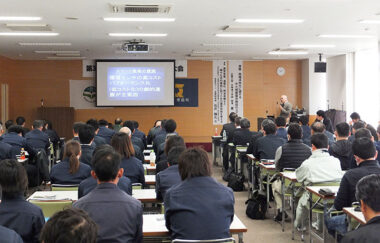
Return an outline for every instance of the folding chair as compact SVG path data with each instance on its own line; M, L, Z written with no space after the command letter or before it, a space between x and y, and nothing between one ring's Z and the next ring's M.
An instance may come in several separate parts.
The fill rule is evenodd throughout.
M56 184L52 184L52 191L78 191L78 185L70 185Z
M235 242L234 238L230 237L232 238L217 239L207 240L193 240L179 239L175 239L171 242L174 243L235 243Z
M51 200L47 201L37 200L30 200L29 202L35 205L40 207L42 209L44 216L44 217L49 218L55 213L71 207L72 205L72 201L70 200Z

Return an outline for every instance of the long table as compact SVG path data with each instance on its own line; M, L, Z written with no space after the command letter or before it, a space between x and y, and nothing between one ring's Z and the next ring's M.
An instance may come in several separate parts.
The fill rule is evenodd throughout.
M285 184L287 180L291 182L290 183L288 187L291 191L290 195L291 199L291 208L292 228L292 240L294 240L294 233L295 233L293 225L294 225L295 211L295 189L297 181L295 172L289 172L291 171L287 172L281 172L280 174L282 178L282 223L281 221L282 227L282 232L284 232L285 218L285 195L286 191Z
M165 225L165 221L164 214L146 214L148 215L143 215L143 236L146 237L169 237L170 235L168 230ZM233 234L238 234L239 240L240 243L244 242L243 241L243 233L248 231L246 227L240 220L237 216L238 215L234 215L234 219L230 227L230 233Z
M351 218L355 220L361 225L367 224L366 223L366 221L362 212L360 211L355 211L355 208L353 207L345 207L344 209L343 207L343 212L347 213L349 225L348 226L348 230L352 230L353 229L352 225Z
M156 183L156 176L154 175L145 175L145 184L150 185L155 185Z
M261 168L260 175L260 190L262 190L263 184L263 176L265 173L266 177L266 189L267 205L267 209L269 208L270 194L269 189L270 191L270 182L272 178L270 178L270 174L273 174L276 170L275 165L271 163L269 164L264 163L260 163L259 166Z

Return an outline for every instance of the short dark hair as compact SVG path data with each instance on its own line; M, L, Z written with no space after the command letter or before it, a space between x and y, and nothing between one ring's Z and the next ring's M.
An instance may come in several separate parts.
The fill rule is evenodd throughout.
M95 131L99 129L99 125L97 120L95 119L90 119L85 123L93 127Z
M40 128L44 126L44 121L42 120L37 120L33 121L33 125L32 123L34 129Z
M23 125L25 123L26 119L24 117L20 116L16 118L16 124L19 125Z
M351 113L350 117L352 120L357 119L361 120L360 119L360 115L356 112L352 112L354 113Z
M16 196L21 193L23 194L26 192L28 185L28 178L25 170L23 166L17 161L13 159L6 159L1 161L0 162L0 182L2 193L3 195L7 195L11 197Z
M134 120L132 121L135 128L136 129L138 129L139 125L140 124L136 121Z
M366 125L366 129L368 129L376 142L378 141L378 138L376 130L373 126L367 123Z
M5 128L8 129L10 129L8 128L14 124L13 120L7 120L5 123Z
M179 158L179 172L181 176L182 181L183 180L195 177L206 176L211 176L212 173L211 168L211 164L207 154L203 149L198 147L193 147L195 148L190 148L185 150L181 155Z
M309 121L309 117L305 115L301 116L299 119L299 123L300 121L302 125L308 125Z
M323 133L325 130L325 125L321 122L315 122L311 125L311 129L316 133Z
M18 134L23 132L23 129L21 125L11 125L8 129L8 133L14 132Z
M115 121L115 125L120 125L122 123L122 119L120 118L116 118Z
M240 125L242 129L249 129L250 127L250 122L247 118L243 118L242 120L241 118Z
M79 138L81 144L88 144L94 139L95 133L94 128L92 126L85 124L83 124L79 129L79 130L78 134Z
M231 122L235 122L235 118L238 116L235 112L231 112L229 115L229 118Z
M131 133L133 133L135 129L133 122L134 121L128 120L126 121L124 121L123 126L124 127L128 127L131 131Z
M341 122L336 125L336 129L337 133L340 137L348 137L349 135L350 129L349 124L345 122Z
M174 147L173 147L169 150L167 159L169 164L171 165L175 165L178 164L179 158L182 152L186 150L186 147L182 146L176 146Z
M323 110L319 110L316 112L317 116L323 116L321 117L325 118L325 112Z
M261 127L264 128L264 126L271 123L274 124L273 120L268 118L267 118L263 120L261 124Z
M80 126L81 127L86 124L82 122L75 122L73 125L73 129L74 133L77 133L75 134L79 133Z
M356 185L356 189L355 194L356 198L360 203L360 199L361 200L374 211L376 212L380 212L380 174L372 174L364 177L360 179Z
M275 124L273 123L269 123L267 124L263 127L263 128L266 134L266 135L275 134L277 129Z
M99 181L104 182L110 181L115 179L120 168L121 158L121 156L115 150L107 148L106 148L98 150L94 155L93 154L92 161L93 169Z
M100 126L107 126L108 125L108 121L105 120L105 119L101 119L98 121L99 125Z
M241 124L241 120L242 118L238 116L239 117L236 117L234 122L236 126L240 126Z
M289 120L289 123L299 123L299 118L296 116L291 116Z
M275 123L277 127L282 127L286 126L286 119L283 117L280 116L275 119Z
M374 157L376 153L376 149L374 144L371 140L371 139L364 137L360 138L355 138L354 142L353 140L352 148L353 154L364 160Z
M80 209L76 208L70 208L63 210L56 213L47 221L42 230L40 237L40 241L46 243L95 243L97 238L97 225L86 212Z
M365 128L365 124L366 126L365 122L361 121L359 121L357 122L352 125L353 130L354 128L355 130L355 131L361 128Z
M177 124L176 124L175 120L171 119L169 119L165 122L164 127L165 131L168 133L173 133L176 129Z
M371 133L368 129L364 128L359 128L361 129L356 130L355 135L354 134L355 139L361 138L365 138L363 137L371 139L372 137Z
M174 146L179 146L186 147L184 140L181 136L175 135L168 137L168 138L165 143L164 148L164 154L167 155L171 148L176 147Z
M130 137L126 133L122 132L118 132L114 134L111 140L111 145L115 150L117 152L123 157L128 158L135 155L134 147L133 146Z
M323 133L316 133L311 136L311 144L313 145L318 149L328 148L328 137Z
M45 124L44 122L45 125L43 126L46 126L46 129L51 130L53 129L52 122L49 120L45 120Z
M287 134L288 133L291 139L301 139L302 137L302 129L300 125L296 123L291 123L288 128Z

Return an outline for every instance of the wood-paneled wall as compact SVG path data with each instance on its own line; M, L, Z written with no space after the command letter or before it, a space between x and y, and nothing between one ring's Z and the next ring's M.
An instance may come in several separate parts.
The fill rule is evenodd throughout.
M8 83L10 87L10 118L15 119L19 114L26 117L28 127L37 117L37 109L40 105L40 99L44 98L44 106L69 106L70 101L69 94L69 80L82 80L82 66L81 61L29 61L5 60L6 66L0 58L0 81ZM212 61L188 61L188 78L199 78L199 107L193 108L167 107L128 107L76 110L75 115L75 121L84 121L90 118L104 118L112 122L116 117L138 120L140 124L140 129L147 132L156 119L171 118L177 120L178 132L185 138L186 142L209 142L217 127L219 132L221 126L213 126L212 121ZM282 94L286 94L293 106L301 106L301 62L293 60L286 61L278 60L245 61L243 66L244 72L244 115L250 120L253 130L257 127L257 117L266 115L266 111L270 114L279 114L277 102ZM284 67L286 71L285 75L281 77L276 74L276 70L280 66ZM12 75L2 78L3 71Z

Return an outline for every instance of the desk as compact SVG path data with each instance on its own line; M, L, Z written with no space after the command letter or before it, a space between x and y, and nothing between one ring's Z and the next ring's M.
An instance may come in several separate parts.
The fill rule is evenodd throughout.
M148 171L147 172L155 173L156 171L156 165L152 166L149 164L143 164L144 169Z
M150 163L150 155L144 155L144 162L146 162Z
M267 183L266 184L266 188L267 206L267 210L269 207L269 199L270 195L269 190L270 189L269 185L272 178L270 178L270 174L274 175L276 170L275 165L275 164L260 163L259 166L261 168L260 173L260 190L262 190L263 184L263 175L261 174L265 174L266 176Z
M148 144L147 147L147 149L149 149L153 150L153 144Z
M145 175L145 184L150 185L155 185L156 183L156 176L154 175Z
M147 149L143 151L143 154L146 155L150 155L151 152L153 152L153 149Z
M146 237L170 237L169 231L168 230L165 225L165 221L164 214L145 214L147 215L143 215L143 236ZM244 242L243 241L243 233L248 231L246 227L240 220L236 215L234 215L234 219L230 227L230 233L233 234L238 234L239 240L240 243Z
M309 227L310 239L310 243L312 242L312 238L311 235L313 235L321 241L325 242L324 241L326 231L326 227L324 223L323 224L322 237L321 237L316 233L312 230L312 224L311 226L312 218L312 211L315 206L322 200L323 202L324 211L326 212L327 208L327 200L331 200L335 199L336 194L339 190L339 186L307 186L306 189L310 193L309 202ZM334 192L334 196L325 196L319 193L320 189L322 189L323 188L327 188ZM313 194L320 198L313 204L312 196Z
M216 149L220 147L219 145L221 140L222 140L222 136L213 136L211 137L212 139L212 147L213 163L215 165L217 165L217 159L219 156L220 149Z
M142 202L143 203L156 203L161 201L156 198L156 194L155 189L143 189L139 190L133 190L132 192L132 196L136 199Z
M351 218L355 220L360 224L362 225L366 224L366 221L362 212L361 211L357 211L353 210L356 208L352 207L345 207L344 209L343 207L343 212L347 214L348 218L349 226L348 224L348 229L349 231L353 229L351 222Z
M285 197L286 191L285 184L286 180L287 180L291 181L288 187L291 191L290 195L291 199L291 212L292 222L292 226L294 225L295 211L295 189L296 185L295 185L297 181L295 172L281 172L280 174L282 178L282 223L281 221L282 227L282 232L284 232L285 218ZM292 227L292 240L294 240L294 227Z
M78 199L78 191L35 191L27 200L27 201L31 200L48 201L66 200L77 201Z

